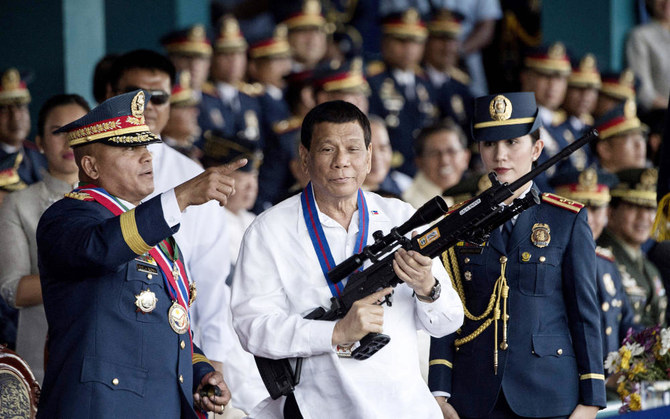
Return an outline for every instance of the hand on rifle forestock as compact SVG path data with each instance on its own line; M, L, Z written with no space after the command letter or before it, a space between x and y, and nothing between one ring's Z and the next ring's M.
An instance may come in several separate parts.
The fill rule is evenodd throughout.
M332 345L346 345L355 343L370 333L383 333L383 319L384 315L383 306L379 304L384 300L386 296L392 293L393 287L388 287L367 296L356 301L348 312L342 319L337 322L333 331L332 340Z
M432 258L422 255L418 252L413 250L408 251L401 248L395 253L395 258L393 262L393 267L396 274L403 281L419 295L426 296L430 294L435 283L435 280L432 274ZM412 238L417 235L416 231L413 231Z

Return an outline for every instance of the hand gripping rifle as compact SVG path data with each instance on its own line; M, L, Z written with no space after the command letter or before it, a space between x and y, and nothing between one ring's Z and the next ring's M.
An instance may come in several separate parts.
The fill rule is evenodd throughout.
M475 197L454 209L445 217L431 226L421 234L411 239L404 236L416 228L431 222L447 213L448 208L441 197L436 196L421 207L406 223L394 228L385 236L380 230L373 233L374 243L365 247L361 253L355 254L338 265L328 272L328 278L333 284L349 277L341 296L331 298L330 309L319 307L308 314L304 319L325 320L336 320L344 317L352 306L354 302L386 287L394 287L402 282L394 272L392 264L395 252L400 248L416 251L423 255L434 258L461 241L479 244L487 240L491 232L526 209L541 202L537 192L534 188L523 198L517 198L509 205L501 205L520 188L553 165L598 136L597 130L593 129L558 153L511 184L499 182L494 171L488 174L492 186ZM290 394L299 382L303 358L296 358L294 370L289 359L273 359L254 357L263 381L273 399ZM364 360L373 355L390 341L390 336L371 332L360 340L360 345L352 353L353 359ZM355 273L368 259L373 263L365 269ZM391 300L389 296L382 302L391 305Z

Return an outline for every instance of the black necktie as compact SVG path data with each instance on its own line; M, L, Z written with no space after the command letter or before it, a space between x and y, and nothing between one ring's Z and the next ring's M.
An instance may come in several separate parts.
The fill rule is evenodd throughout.
M510 219L503 224L502 231L502 239L505 244L507 244L511 236L513 228L514 227L511 219Z

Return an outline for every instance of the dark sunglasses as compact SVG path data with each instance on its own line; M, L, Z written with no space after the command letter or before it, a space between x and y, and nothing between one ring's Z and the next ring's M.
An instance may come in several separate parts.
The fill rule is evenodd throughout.
M168 102L170 98L170 94L162 90L155 90L141 89L147 91L151 95L150 102L155 105L162 105ZM124 93L132 92L136 90L140 90L140 87L126 87Z

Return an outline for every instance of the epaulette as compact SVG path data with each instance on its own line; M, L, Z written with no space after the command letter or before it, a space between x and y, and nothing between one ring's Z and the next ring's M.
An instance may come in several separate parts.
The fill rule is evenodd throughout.
M23 143L24 148L29 149L36 151L40 151L38 146L33 142L28 140L24 140Z
M86 193L78 192L70 192L63 195L67 198L70 198L85 201L94 201L93 197Z
M258 83L251 83L253 84L241 82L236 86L240 92L252 97L257 97L263 95L265 91L265 89L262 84Z
M208 81L204 83L203 84L201 88L202 93L209 94L207 95L214 96L218 96L218 94L216 88L213 83L212 83Z
M584 204L550 193L542 193L542 201L555 206L572 211L572 212L577 213L583 208L584 208Z
M567 119L567 114L565 110L561 109L558 110L553 112L552 119L552 126L557 126L563 124Z
M471 79L469 75L464 71L456 67L454 67L448 70L448 74L454 79L459 82L467 86L471 84Z
M372 61L366 65L366 70L365 68L366 76L369 77L373 77L379 74L380 74L386 70L386 66L384 62L380 61L376 60L378 61Z
M589 126L593 126L594 124L594 119L593 115L589 114L590 113L586 113L581 115L580 115L579 119L585 124Z
M281 120L273 124L272 128L274 133L277 135L281 135L286 133L297 129L301 127L302 122L302 118L295 116L288 119Z
M596 246L596 255L611 262L615 262L615 258L611 250L611 249L598 246Z

